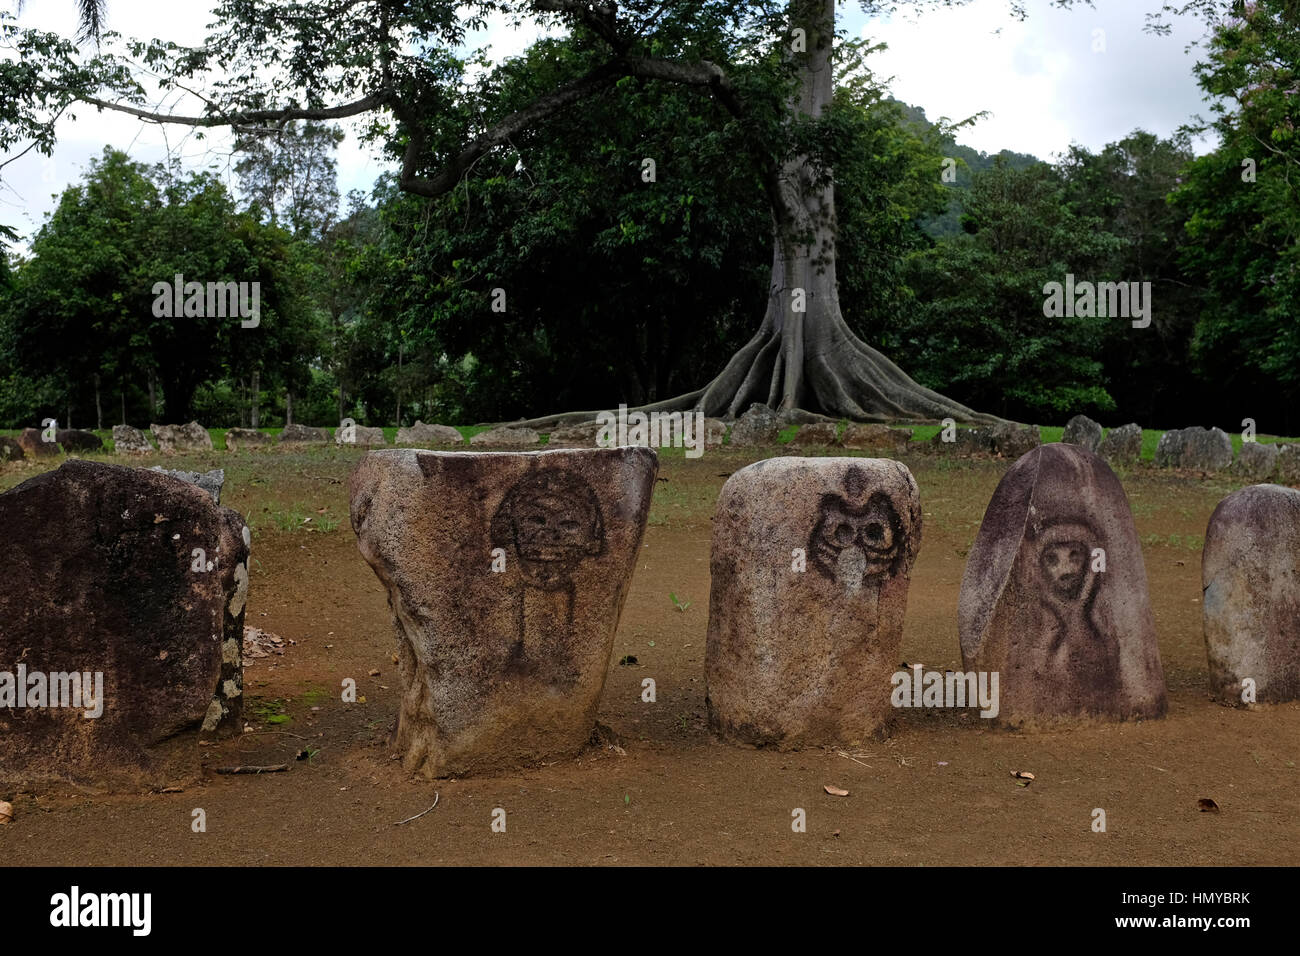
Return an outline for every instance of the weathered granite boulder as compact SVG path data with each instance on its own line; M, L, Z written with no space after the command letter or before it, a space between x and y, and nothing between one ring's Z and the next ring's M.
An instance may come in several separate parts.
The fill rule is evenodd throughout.
M836 444L838 426L834 423L811 423L800 426L788 445L797 448L820 447L827 447Z
M1252 480L1261 481L1272 478L1277 468L1280 450L1277 444L1264 444L1253 441L1243 441L1238 457L1232 464L1232 471Z
M8 461L15 461L24 459L25 455L22 446L15 439L4 436L0 436L0 463Z
M1217 427L1209 429L1195 426L1189 428L1167 431L1160 436L1155 455L1157 466L1209 472L1215 472L1226 468L1232 463L1233 455L1231 440L1227 434Z
M461 445L464 441L463 436L455 427L439 424L427 424L418 420L411 426L398 429L394 442L399 445Z
M60 448L57 441L44 441L45 430L35 428L26 428L19 435L17 441L27 456L34 458L54 457L60 453Z
M135 456L152 454L154 450L153 445L142 431L133 427L125 425L115 425L112 430L115 453L121 455L130 455Z
M212 450L213 446L210 436L206 430L195 421L182 425L163 425L151 424L150 430L158 444L159 450L165 454L173 454L177 452L186 452Z
M754 403L731 425L729 446L738 447L768 446L777 444L781 426L777 413L766 405Z
M1136 464L1141 458L1143 436L1141 427L1134 422L1107 430L1098 447L1096 452L1111 465L1127 465Z
M373 451L362 458L350 480L351 517L361 553L387 589L397 635L400 675L403 685L396 739L406 770L433 777L528 764L579 750L590 737L611 656L615 631L637 558L657 471L657 453L645 447L487 454L401 450Z
M59 429L56 433L57 442L65 452L97 452L103 449L102 439L90 431L75 429Z
M597 440L604 426L595 421L561 425L550 432L547 447L557 447L592 448L601 447Z
M164 474L177 479L197 486L210 495L214 503L220 504L220 497L224 482L224 469L217 469L206 472L200 472L164 469L160 466L154 466L149 470Z
M370 446L385 445L386 441L382 428L365 426L353 424L346 424L335 430L334 440L336 444L343 445Z
M1233 703L1274 702L1300 699L1300 519L1300 491L1266 483L1240 489L1219 502L1209 521L1202 558L1203 618L1212 693Z
M1279 483L1292 484L1300 484L1300 445L1292 444L1279 445L1279 450L1275 468L1275 478Z
M1166 696L1141 550L1130 507L1119 480L1102 459L1079 446L1052 443L1027 453L1008 470L996 489L967 560L959 598L959 633L965 669L1000 674L1000 720L1012 724L1048 722L1058 718L1088 717L1122 719L1163 716Z
M1033 425L1020 425L1008 422L1000 422L991 429L990 440L994 454L1004 458L1017 459L1041 444L1040 429Z
M745 744L786 748L858 743L883 727L891 714L891 676L898 664L910 570L920 543L921 517L918 487L906 466L888 459L786 457L764 460L737 471L726 482L719 497L712 534L710 615L706 651L707 703L711 728L724 737Z
M540 434L533 429L515 426L502 426L473 435L470 440L470 445L484 448L507 447L517 447L537 444L540 440Z
M241 637L248 584L249 532L240 514L217 506L198 488L152 471L72 459L58 469L37 476L0 495L0 525L6 529L6 586L0 594L0 781L27 783L61 779L92 786L135 786L197 773L199 753L193 730L216 735L240 728L242 693ZM25 690L25 706L18 705L18 688Z
M330 441L330 435L327 429L311 427L295 423L284 427L281 431L278 439L280 443L321 443Z
M727 423L720 419L712 418L705 418L705 447L717 447L723 444L727 429Z
M257 429L236 428L229 429L225 434L224 438L227 451L236 451L268 446L274 442L272 436Z
M1102 426L1085 415L1079 414L1073 417L1067 422L1062 439L1062 443L1079 445L1094 453L1098 451L1103 435Z
M911 429L892 428L882 424L850 423L840 438L840 443L844 448L877 451L892 455L908 449L913 433Z

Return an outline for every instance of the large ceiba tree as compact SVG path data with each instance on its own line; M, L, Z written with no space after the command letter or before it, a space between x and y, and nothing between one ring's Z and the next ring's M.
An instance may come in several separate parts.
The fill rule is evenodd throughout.
M769 297L757 331L714 378L696 391L646 406L646 410L698 409L711 416L735 416L757 401L793 418L826 416L868 421L953 419L970 423L996 421L913 381L898 365L852 333L839 309L836 276L836 224L833 168L818 131L832 102L835 0L624 0L490 0L466 6L445 0L322 0L318 2L227 0L216 10L217 28L202 48L186 49L158 41L130 44L125 57L105 53L80 63L71 45L52 37L8 30L26 71L0 62L0 87L21 94L0 107L0 150L27 136L46 151L53 142L53 117L79 101L151 121L200 128L228 126L243 134L273 131L296 120L326 121L372 113L372 133L401 149L400 187L414 194L438 198L471 174L476 160L493 150L626 78L687 85L713 97L750 131L750 160L758 165L771 214L773 247ZM563 22L590 50L590 70L556 82L523 108L505 115L484 115L491 96L464 84L464 64L448 54L488 12L504 12L516 21ZM189 90L207 103L202 114L183 115L153 106L140 78L145 71L161 77L162 91ZM1196 0L1164 12L1216 12L1215 0ZM570 412L533 420L538 425L592 416L593 412ZM912 6L953 7L967 0L915 0ZM1024 16L1023 0L1009 0L1011 15ZM1074 0L1049 0L1067 8Z

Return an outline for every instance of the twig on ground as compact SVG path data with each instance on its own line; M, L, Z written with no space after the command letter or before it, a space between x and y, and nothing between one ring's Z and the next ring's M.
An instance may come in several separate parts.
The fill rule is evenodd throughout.
M429 808L424 811L406 819L395 823L392 825L402 825L413 821L423 816L434 809L437 805L440 798L440 793L435 792L435 801Z
M216 773L221 774L233 775L252 774L283 772L288 770L288 764L258 766L252 765L221 768L216 768Z

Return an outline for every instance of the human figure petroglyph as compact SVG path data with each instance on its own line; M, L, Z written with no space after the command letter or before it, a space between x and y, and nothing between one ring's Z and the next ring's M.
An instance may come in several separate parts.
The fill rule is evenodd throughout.
M846 495L828 494L823 496L818 506L818 520L810 536L808 550L815 566L821 573L843 585L848 591L855 591L870 579L895 572L902 551L903 528L901 520L887 494L878 491L863 500L867 480L859 469L850 469L844 481Z

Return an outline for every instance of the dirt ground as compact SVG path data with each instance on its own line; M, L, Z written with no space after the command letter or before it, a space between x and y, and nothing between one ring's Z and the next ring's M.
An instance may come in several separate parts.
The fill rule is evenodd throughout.
M329 448L302 452L222 453L172 458L170 468L227 468L225 504L246 514L254 531L248 623L285 638L286 652L247 664L246 722L255 732L205 749L205 767L290 762L290 772L259 776L208 776L182 793L124 795L0 793L15 803L16 823L0 828L0 849L6 861L61 865L282 864L492 864L1293 865L1300 861L1300 703L1235 710L1210 701L1201 628L1200 547L1212 507L1240 483L1173 474L1142 465L1122 474L1143 544L1170 703L1166 720L1033 733L988 729L976 715L902 709L888 738L851 752L820 750L785 753L737 748L712 738L705 721L704 649L708 615L710 526L714 503L727 474L765 455L720 449L692 462L677 452L664 457L642 552L616 638L613 662L634 654L637 664L611 666L598 720L619 735L624 753L596 744L577 757L508 774L428 783L405 776L387 747L399 693L386 595L360 556L347 518L346 477L360 451ZM904 457L921 487L925 529L911 587L901 660L960 669L955 613L965 556L1006 461L954 461L920 453ZM0 473L4 489L34 474L34 466L15 465ZM343 704L339 685L354 677L365 703ZM657 682L657 704L640 701L644 677ZM1106 810L1107 832L1092 832L1093 808ZM206 811L207 833L190 829L195 807ZM807 832L792 832L793 809L806 810ZM494 808L506 810L506 832L491 830ZM1011 771L1033 771L1033 785L1017 787ZM1199 812L1201 797L1215 799L1222 812ZM825 783L851 791L846 798L826 794ZM393 825L431 806L437 808L408 824Z

